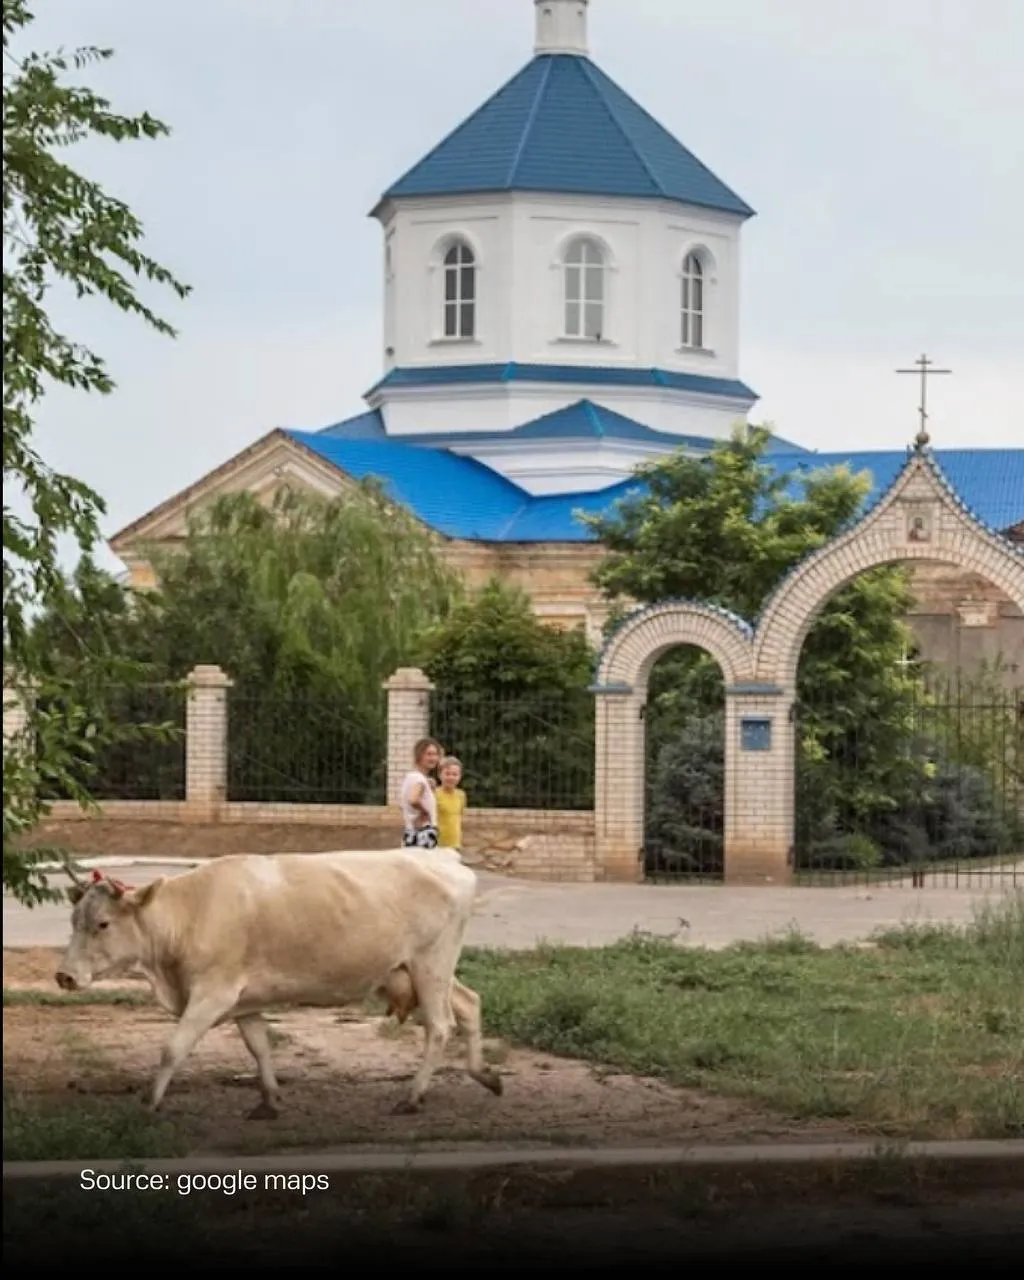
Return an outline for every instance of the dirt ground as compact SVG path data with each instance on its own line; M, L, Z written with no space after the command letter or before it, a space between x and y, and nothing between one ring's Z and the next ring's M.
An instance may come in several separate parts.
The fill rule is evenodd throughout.
M671 1087L659 1081L612 1073L589 1064L487 1042L488 1058L503 1074L504 1095L496 1099L467 1077L461 1067L462 1042L453 1041L447 1067L439 1072L423 1113L413 1117L390 1114L418 1063L421 1029L353 1010L292 1010L273 1017L274 1058L281 1078L284 1107L276 1121L250 1121L245 1115L257 1100L251 1060L234 1026L216 1028L201 1041L172 1084L165 1106L167 1118L186 1128L196 1154L343 1148L371 1149L413 1142L457 1147L475 1143L615 1145L654 1145L851 1140L864 1136L835 1126L779 1119L743 1102ZM5 1006L3 1062L5 1089L65 1103L70 1093L110 1099L147 1091L171 1020L156 1006ZM53 991L57 953L48 949L4 950L4 988ZM122 981L99 985L148 991L147 983Z
M50 843L62 846L82 856L127 857L131 856L210 857L241 853L324 852L333 850L394 848L400 843L400 830L378 826L361 826L243 823L179 823L91 819L79 821L45 821L32 832L32 843Z

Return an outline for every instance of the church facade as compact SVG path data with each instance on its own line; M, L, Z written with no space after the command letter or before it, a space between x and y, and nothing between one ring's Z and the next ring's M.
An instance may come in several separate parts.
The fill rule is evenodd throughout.
M370 212L382 229L383 362L361 412L315 432L277 429L115 535L110 545L140 589L154 581L144 546L181 541L189 508L230 490L267 494L284 483L334 495L368 474L442 537L446 554L474 586L495 574L526 588L540 617L599 635L606 609L588 579L599 552L577 515L605 509L635 485L635 466L679 449L700 457L746 419L759 397L741 378L739 342L741 235L754 210L648 114L589 57L589 0L535 0L534 54L505 84L385 191ZM988 585L923 565L914 578L918 604L912 619L926 656L956 667L1001 653L1024 680L1024 616ZM939 450L935 456L967 503L989 527L1024 541L1024 450ZM872 475L873 499L896 477L907 452L820 453L774 438L766 461L795 482L806 471L843 463Z

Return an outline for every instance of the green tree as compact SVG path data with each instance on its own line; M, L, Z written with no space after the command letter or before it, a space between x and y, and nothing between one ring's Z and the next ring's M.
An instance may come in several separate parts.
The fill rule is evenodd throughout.
M586 519L607 550L593 577L620 616L624 603L679 598L711 602L753 622L780 579L799 561L834 537L860 510L870 483L841 467L809 472L795 487L763 461L770 433L758 427L719 444L705 460L677 453L639 471L643 486L609 514ZM824 843L839 811L855 824L891 807L893 780L902 771L916 683L897 663L913 637L903 618L912 601L905 569L887 567L866 572L840 590L821 611L805 641L798 679L805 772L814 785L801 810L812 842ZM654 670L649 691L653 756L695 717L716 716L723 696L721 671L703 651L680 649L665 657ZM690 727L683 743L707 741ZM707 824L714 833L721 829L718 820Z
M433 731L446 748L461 756L473 804L495 807L586 808L592 803L594 701L588 690L593 671L594 655L583 632L550 627L538 619L525 592L494 579L454 610L449 618L426 635L420 650L420 664L435 683Z
M181 546L145 548L159 584L154 590L134 594L88 574L75 584L77 615L155 681L181 681L196 664L219 664L235 682L229 693L229 784L234 798L290 801L381 802L386 752L385 681L397 667L414 662L421 636L448 613L461 596L461 578L447 566L438 539L403 508L389 501L376 483L369 481L334 499L282 487L266 505L250 493L228 494L192 513ZM53 665L75 661L75 648L62 639L61 620L46 616L36 632Z
M34 445L34 428L38 404L53 386L108 395L116 386L101 357L57 328L46 307L55 286L76 297L98 296L172 337L175 330L140 298L135 284L142 279L167 287L182 299L190 290L141 249L142 226L130 209L68 163L68 149L90 137L118 141L165 136L169 129L147 113L133 118L111 112L109 102L84 87L63 83L64 73L113 56L110 49L82 48L70 56L21 51L15 47L34 18L24 0L3 0L3 242L4 667L7 679L28 711L26 731L4 753L4 887L30 905L53 898L38 865L54 851L31 845L31 833L48 809L43 793L54 784L88 807L92 801L88 788L68 764L121 733L120 725L96 721L68 687L44 681L30 637L30 619L39 606L58 614L68 595L59 566L59 542L69 536L86 555L97 545L104 501L89 485L48 465ZM76 681L132 677L130 668L81 646Z
M308 684L328 688L353 709L378 705L381 681L413 657L422 635L450 612L461 596L461 577L447 565L439 539L403 507L392 504L375 481L367 481L335 499L282 487L266 505L250 493L229 494L193 514L181 548L152 548L148 553L159 583L143 604L145 625L159 647L144 656L160 663L172 678L184 675L195 663L220 663L239 685L254 688Z

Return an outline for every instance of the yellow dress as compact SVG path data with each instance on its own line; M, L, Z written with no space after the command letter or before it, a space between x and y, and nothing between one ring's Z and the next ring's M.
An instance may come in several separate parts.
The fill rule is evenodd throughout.
M462 839L462 814L466 806L466 797L463 789L457 788L448 791L439 786L435 792L437 812L438 842L440 846L457 849L461 849Z

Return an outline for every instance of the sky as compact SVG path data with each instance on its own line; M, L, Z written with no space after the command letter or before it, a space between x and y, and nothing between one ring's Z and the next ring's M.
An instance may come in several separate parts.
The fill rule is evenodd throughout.
M194 289L185 301L148 286L142 296L180 331L170 340L102 302L59 303L57 320L103 356L118 388L108 397L56 392L40 406L37 444L48 462L93 484L107 503L107 537L277 426L314 430L365 409L361 396L382 373L381 228L367 215L380 193L532 57L533 0L34 0L26 47L111 46L116 57L79 75L123 114L147 110L172 128L166 140L82 146L74 163L130 205L145 226L145 249ZM916 432L917 379L895 374L924 352L953 374L931 381L929 425L936 447L1024 447L1020 402L1024 391L1024 75L1024 3L1012 0L590 0L591 58L757 211L742 232L740 376L762 397L750 415L792 441L824 451L904 448Z

